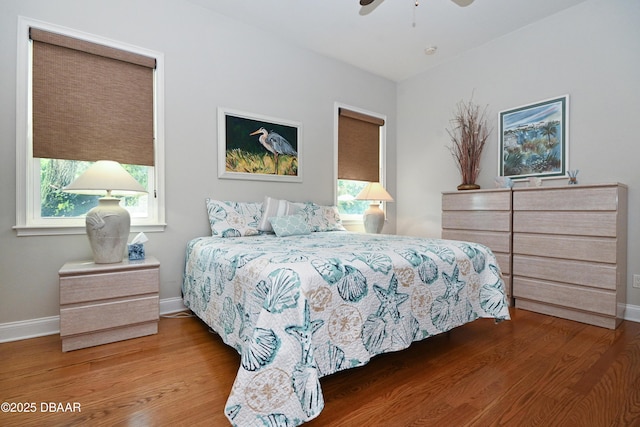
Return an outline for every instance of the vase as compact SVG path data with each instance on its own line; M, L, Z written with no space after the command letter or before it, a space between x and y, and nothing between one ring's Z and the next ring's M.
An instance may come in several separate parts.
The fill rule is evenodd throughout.
M476 184L461 184L457 186L457 189L461 191L464 190L475 190L480 189L480 186Z
M86 230L90 243L94 258L95 264L101 264L118 263L123 261L125 250L130 229L130 215L128 211L119 205L120 199L112 197L103 197L98 200L98 205L89 211L86 216Z

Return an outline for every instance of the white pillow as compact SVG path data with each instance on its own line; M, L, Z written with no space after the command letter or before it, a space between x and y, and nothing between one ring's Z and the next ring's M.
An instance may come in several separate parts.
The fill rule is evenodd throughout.
M262 232L273 232L273 229L269 218L284 216L289 214L289 203L285 200L276 199L271 197L265 196L262 206L262 216L258 225L258 230Z
M323 206L312 202L294 203L289 202L289 214L300 214L304 216L312 231L314 232L337 231L346 231L342 223L336 206Z
M320 231L346 231L346 228L342 225L341 218L337 206L322 206L323 215L325 220L325 229Z
M236 237L256 235L260 233L257 228L261 213L262 203L258 202L243 202L221 201L207 198L206 203L212 236L223 237Z

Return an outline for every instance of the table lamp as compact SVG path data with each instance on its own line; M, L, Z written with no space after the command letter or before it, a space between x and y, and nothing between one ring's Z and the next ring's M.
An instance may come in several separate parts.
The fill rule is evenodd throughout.
M364 228L367 233L380 233L383 227L385 218L384 212L380 208L380 202L393 202L394 200L379 182L373 182L367 184L363 190L356 196L355 200L366 200L371 201L369 208L364 212L363 216Z
M86 214L86 230L96 264L105 264L122 262L130 230L130 216L127 210L120 206L120 198L112 197L114 193L118 195L128 195L148 192L145 188L132 177L117 161L101 160L96 162L68 186L64 188L64 191L77 194L102 195L106 193L106 197L101 197L97 205Z

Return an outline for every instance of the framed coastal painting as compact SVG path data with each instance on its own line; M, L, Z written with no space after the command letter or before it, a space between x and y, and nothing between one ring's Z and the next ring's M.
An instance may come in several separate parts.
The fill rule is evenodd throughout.
M499 175L513 179L518 179L532 177L542 178L567 176L568 168L568 106L569 96L565 95L560 97L541 101L499 112Z
M228 179L237 179L294 182L302 182L302 125L296 122L232 110L224 108L218 108L218 177Z

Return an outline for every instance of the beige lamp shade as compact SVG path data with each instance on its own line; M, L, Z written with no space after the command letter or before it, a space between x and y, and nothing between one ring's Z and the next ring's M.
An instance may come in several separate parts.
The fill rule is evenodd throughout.
M148 191L117 162L108 160L101 160L96 162L68 186L64 188L64 191L72 193L92 195L104 195L105 193L109 195L130 195L138 193L145 193Z
M365 200L387 202L393 202L394 200L391 196L382 185L378 182L373 182L366 185L364 189L356 196L356 200Z
M94 262L98 264L118 263L123 261L126 246L130 230L130 215L128 211L119 205L120 200L111 196L113 192L121 195L147 192L145 188L140 184L116 161L97 161L73 182L69 186L65 187L64 191L81 194L108 195L99 199L98 205L89 211L86 216L86 230L93 254Z

